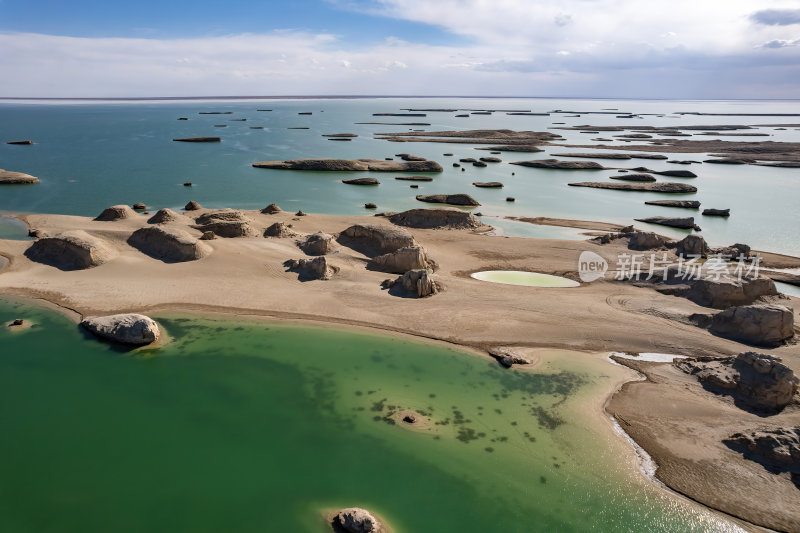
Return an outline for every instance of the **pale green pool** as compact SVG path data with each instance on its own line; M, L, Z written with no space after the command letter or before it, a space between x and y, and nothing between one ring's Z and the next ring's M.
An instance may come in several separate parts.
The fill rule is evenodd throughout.
M472 278L487 282L514 285L539 287L560 288L579 287L580 283L566 278L542 273L519 271L501 271L484 271L471 274Z

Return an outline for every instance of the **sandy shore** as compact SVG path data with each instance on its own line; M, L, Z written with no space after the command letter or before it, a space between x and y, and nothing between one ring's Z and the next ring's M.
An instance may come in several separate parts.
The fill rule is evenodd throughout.
M440 267L435 274L446 290L424 299L396 297L380 287L383 280L397 276L366 269L367 256L337 243L326 259L339 270L331 280L302 282L282 264L287 260L305 257L292 238L248 237L205 241L212 249L211 254L197 261L168 264L142 254L125 242L134 230L147 225L145 216L109 222L62 215L26 215L19 217L44 234L79 229L105 240L118 252L117 258L88 270L64 271L28 260L24 253L32 242L0 240L0 253L9 263L0 273L0 294L40 298L87 316L132 311L146 313L170 309L303 319L376 328L441 340L481 350L489 347L554 348L588 352L650 352L721 356L747 351L748 346L715 336L678 318L709 311L687 300L618 281L602 280L572 288L542 288L499 285L471 279L468 274L482 270L524 270L577 278L578 256L585 250L596 252L613 264L619 254L628 251L622 241L602 246L591 242L499 237L463 230L409 230ZM672 488L733 515L736 498L747 491L752 464L732 452L724 456L728 475L716 481L716 494L731 506L708 502L680 484L696 477L687 465L719 452L715 439L720 430L703 426L715 401L712 394L706 405L678 412L674 423L657 411L668 408L657 392L644 394L649 382L626 384L609 404L609 411L659 465L658 476ZM353 224L393 225L383 217L311 215L300 217L284 212L270 215L246 211L259 235L273 222L286 222L297 234L338 233ZM795 344L768 350L794 369L800 369L800 349ZM724 418L732 424L751 424L749 418L730 409ZM674 387L675 402L696 394L687 388ZM764 524L760 514L742 517ZM800 510L800 490L793 497ZM648 438L647 427L660 432ZM665 426L675 439L666 440ZM197 237L201 232L181 226Z

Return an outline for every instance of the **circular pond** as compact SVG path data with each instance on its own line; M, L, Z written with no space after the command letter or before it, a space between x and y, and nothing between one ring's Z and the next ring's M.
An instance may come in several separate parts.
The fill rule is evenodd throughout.
M519 271L507 271L497 270L495 271L484 271L472 273L470 277L483 281L495 283L524 286L558 288L577 287L581 284L567 278L542 273Z

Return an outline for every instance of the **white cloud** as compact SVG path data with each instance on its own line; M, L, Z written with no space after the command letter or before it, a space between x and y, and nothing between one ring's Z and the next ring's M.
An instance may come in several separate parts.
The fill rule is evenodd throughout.
M796 0L676 0L644 3L639 0L441 0L365 0L347 4L348 8L433 25L466 38L467 45L429 45L388 36L383 41L356 45L334 35L285 30L266 33L175 39L78 38L36 34L0 33L0 69L5 79L0 96L101 96L332 94L445 94L693 98L800 97L800 54L795 25L761 23L753 13L792 7Z

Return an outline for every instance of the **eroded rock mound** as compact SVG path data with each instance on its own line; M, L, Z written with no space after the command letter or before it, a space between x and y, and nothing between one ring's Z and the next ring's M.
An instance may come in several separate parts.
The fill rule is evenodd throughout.
M719 209L709 208L702 211L703 216L730 217L730 209Z
M54 236L41 238L34 242L25 252L25 256L33 261L49 265L65 271L80 270L98 266L115 258L118 254L117 250L102 239L89 234L81 230L73 230L58 234Z
M203 209L203 208L198 202L194 201L190 201L185 205L184 210L189 211L193 211Z
M271 203L263 209L262 208L261 213L266 214L275 214L283 212L283 211L277 204L273 203Z
M312 259L289 260L284 264L292 271L298 272L300 279L305 280L329 280L339 269L329 263L325 256L319 256Z
M380 271L401 274L410 270L425 269L433 269L435 265L434 261L429 260L424 249L418 246L400 248L390 253L377 256L370 261L369 266L374 269Z
M537 160L513 162L509 164L537 168L567 170L603 170L607 168L593 161L564 161L553 159L545 159L543 160Z
M633 191L669 193L693 193L697 192L697 187L683 183L671 182L640 183L636 182L578 182L568 184L569 186L578 187L584 187L601 189Z
M271 237L284 238L293 237L297 235L288 227L288 225L282 222L277 222L265 229L264 235L266 237Z
M391 289L394 293L401 293L410 294L419 297L425 297L434 295L441 291L444 287L425 269L417 269L407 271L401 276L394 280L388 280L384 283L384 287Z
M467 194L460 193L458 194L441 194L421 195L417 195L416 200L431 203L439 203L452 205L469 206L477 206L482 205L469 195Z
M333 242L333 235L322 232L317 232L317 233L310 235L303 241L298 242L299 248L308 255L312 255L321 256L327 254L331 249Z
M365 178L354 178L340 180L345 184L356 185L379 185L380 181L376 178L372 177Z
M611 175L610 179L625 181L638 182L655 182L656 178L649 174L622 174L624 175L612 176Z
M646 201L645 204L648 205L652 205L666 207L684 208L691 209L698 209L701 204L699 201L681 200L657 200L653 201Z
M657 216L653 217L635 219L636 221L659 225L682 229L693 229L699 231L701 230L694 222L694 217L669 217Z
M766 411L774 411L782 409L791 402L798 389L798 380L791 369L782 363L779 357L753 352L745 352L738 355L719 359L684 359L676 361L675 366L685 372L693 375L708 388L715 392L732 395L738 400L754 408Z
M754 345L763 346L774 346L794 337L794 314L792 310L785 306L773 304L755 304L728 308L713 317L709 330L716 335Z
M189 225L193 222L191 219L172 210L167 208L162 208L155 213L147 222L151 224L166 224L173 223Z
M693 256L698 257L704 257L708 254L709 248L704 238L698 235L688 235L677 243L676 252L677 255L686 258Z
M100 221L113 221L135 217L137 214L129 205L116 205L107 208L93 220Z
M183 262L197 260L210 254L212 250L210 246L197 239L185 231L157 226L142 228L134 232L128 240L129 244L143 253L156 259L169 263Z
M385 528L379 520L367 510L360 508L348 508L339 511L333 518L333 525L348 533L385 533Z
M331 171L383 171L442 172L442 167L436 161L392 161L369 159L298 159L296 160L274 161L265 161L253 163L252 167L271 169L296 170Z
M628 248L636 250L647 250L658 249L666 246L668 239L662 236L652 232L647 232L637 231L629 234L629 241Z
M31 184L40 183L38 178L28 174L0 169L0 184Z
M218 236L226 238L233 238L254 236L256 232L252 227L248 218L241 211L229 209L222 210L205 213L197 218L195 228L203 232L212 231Z
M498 361L502 365L507 368L510 368L513 364L524 365L531 364L531 360L523 355L511 349L500 347L496 347L488 349L488 353Z
M413 247L417 246L412 234L405 229L378 225L365 225L358 224L349 227L339 234L339 243L371 256L391 253L402 248Z
M749 433L737 433L722 441L729 447L742 453L744 457L759 463L771 470L786 471L796 474L800 474L800 427L779 427L781 428L763 429Z
M481 227L484 225L470 213L455 209L438 208L440 209L414 209L394 214L388 217L392 223L402 226L425 229L443 228L450 229L472 229Z
M134 345L143 345L150 344L158 340L160 336L160 331L157 323L152 319L144 315L136 314L119 314L92 318L81 321L81 326L96 335L105 339L120 343Z

